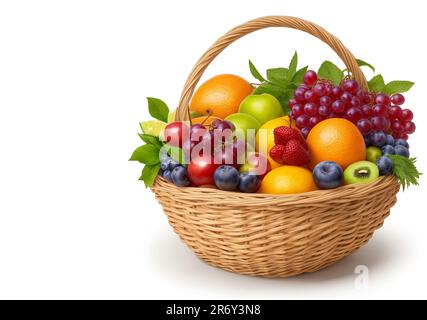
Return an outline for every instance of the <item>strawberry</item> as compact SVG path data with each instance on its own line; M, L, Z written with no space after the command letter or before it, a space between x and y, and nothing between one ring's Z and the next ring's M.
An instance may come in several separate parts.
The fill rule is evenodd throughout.
M300 132L300 131L289 127L283 126L279 126L281 127L276 127L273 132L274 132L274 136L275 144L278 145L286 145L289 140L294 139L300 142L305 149L308 150L308 147L304 138Z
M281 163L289 165L302 166L303 166L309 163L310 159L309 154L307 150L299 140L295 139L292 139L287 142L283 153L282 154L282 161Z
M272 159L277 162L283 164L284 164L283 159L283 154L285 150L286 147L283 145L276 145L271 148L269 153Z

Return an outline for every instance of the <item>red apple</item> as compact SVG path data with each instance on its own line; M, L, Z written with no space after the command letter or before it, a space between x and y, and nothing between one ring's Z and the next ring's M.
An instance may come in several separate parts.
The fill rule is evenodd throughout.
M190 129L185 123L178 121L168 124L165 128L164 133L166 144L167 142L170 146L177 147L182 147L184 141L185 141L189 138L190 134Z
M199 186L203 185L214 184L214 180L213 176L215 171L220 165L214 163L214 159L213 156L207 157L209 156L197 156L189 163L187 171L188 171L188 176L190 180L194 185Z

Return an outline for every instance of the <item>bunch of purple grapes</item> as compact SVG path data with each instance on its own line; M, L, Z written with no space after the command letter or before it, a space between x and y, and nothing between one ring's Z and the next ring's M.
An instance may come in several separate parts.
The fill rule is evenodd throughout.
M295 121L302 134L306 137L312 128L321 121L328 118L344 118L355 124L363 135L368 135L374 132L382 131L390 134L397 139L408 139L408 135L413 133L417 129L413 121L413 114L411 110L407 109L402 109L405 99L402 94L397 94L390 96L383 93L376 94L364 91L354 79L346 79L338 86L334 86L330 81L319 79L315 71L309 70L304 74L304 83L297 88L294 93L294 98L289 101L290 115Z

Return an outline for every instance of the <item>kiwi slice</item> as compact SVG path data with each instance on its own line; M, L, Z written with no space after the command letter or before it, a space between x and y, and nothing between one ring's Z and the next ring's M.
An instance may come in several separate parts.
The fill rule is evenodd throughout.
M360 161L352 164L345 169L344 174L344 184L363 183L368 183L373 181L379 177L379 172L378 167L374 163L367 161Z

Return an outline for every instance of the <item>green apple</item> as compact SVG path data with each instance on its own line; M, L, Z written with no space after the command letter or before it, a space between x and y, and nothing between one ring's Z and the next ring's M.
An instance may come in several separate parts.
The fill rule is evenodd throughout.
M371 147L366 148L366 159L371 162L376 163L377 159L381 157L382 156L382 152L380 148L373 146L369 146Z
M235 127L235 134L240 135L246 139L248 137L247 134L247 130L251 129L254 130L254 134L257 134L256 133L260 127L260 123L259 122L256 118L248 114L244 113L235 113L226 117L224 120L230 121Z
M250 95L245 98L241 103L239 109L239 113L249 114L256 118L262 126L267 121L283 116L283 110L281 105L279 101L273 96L269 94L266 93L258 95Z

